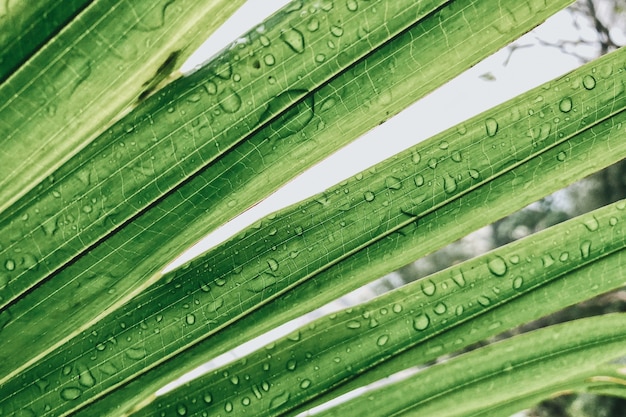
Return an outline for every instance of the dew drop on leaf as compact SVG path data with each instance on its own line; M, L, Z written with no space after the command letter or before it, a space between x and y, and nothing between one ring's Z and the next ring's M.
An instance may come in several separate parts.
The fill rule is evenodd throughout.
M460 270L452 272L452 278L456 285L460 287L464 287L466 284L465 278L463 272Z
M183 416L184 416L187 414L187 410L186 406L182 404L178 404L177 409L177 411L178 415Z
M219 93L218 98L220 105L224 112L229 113L234 113L238 111L241 107L242 101L239 95L231 88L227 87Z
M464 310L463 306L462 305L458 305L455 309L455 313L457 316L461 316L463 314Z
M560 101L559 106L559 110L564 113L568 113L572 110L573 104L572 99L569 97L565 97Z
M498 124L496 120L492 118L487 118L485 122L486 131L488 136L492 137L495 136L498 130Z
M567 156L566 152L562 151L557 154L556 159L560 162L566 161L565 160Z
M96 383L95 379L89 368L81 364L77 364L77 372L79 373L79 377L78 381L80 385L88 388L93 387Z
M361 327L361 323L360 322L355 320L351 320L346 323L346 327L350 329L357 329Z
M520 276L513 278L513 282L512 285L515 290L516 288L516 290L521 288L523 284L523 278Z
M478 179L480 175L478 171L474 169L470 169L468 172L471 178L476 180L477 179Z
M373 192L369 191L368 191L364 193L364 197L365 201L370 202L371 202L374 200L375 196Z
M392 176L390 176L386 178L385 183L386 187L392 190L397 190L401 188L402 184L401 180L396 177Z
M422 281L421 286L422 292L427 296L433 296L436 290L436 286L435 283L431 280L429 279Z
M286 391L285 391L271 399L269 407L271 408L269 409L275 409L287 403L290 397L290 393Z
M188 325L192 325L194 324L196 320L195 315L190 313L186 315L186 322Z
M294 371L296 369L297 365L296 361L293 359L292 359L288 361L286 365L286 369L290 371Z
M583 77L583 84L584 88L588 90L592 90L596 85L596 81L594 77L590 75L587 75Z
M440 315L444 314L447 310L447 306L442 302L440 302L436 304L434 308L434 312L439 315Z
M486 307L490 305L491 304L491 300L486 296L482 295L483 296L479 296L477 300L480 305L484 307Z
M552 266L555 262L554 258L549 254L545 254L542 258L542 263L544 267L548 267Z
M275 59L273 55L271 54L266 54L263 59L265 64L269 66L273 66L275 63Z
M496 256L494 257L488 261L488 267L489 269L494 275L499 276L503 276L505 275L507 271L507 267L505 262L500 256Z
M232 412L234 407L233 406L232 402L228 401L227 401L224 406L224 410L229 413Z
M587 229L591 232L592 232L596 231L599 227L599 223L597 219L595 217L591 216L584 220L584 224Z
M584 258L588 258L590 255L591 246L591 242L587 240L581 243L580 248L581 256Z
M378 337L376 344L381 347L385 345L388 341L389 340L389 336L387 335L380 335L382 336Z
M462 161L462 157L460 152L458 151L454 151L451 156L451 158L453 161L458 163Z
M279 269L279 264L275 259L271 258L270 257L267 261L267 263L271 271L275 272L276 271Z
M436 159L434 158L430 158L427 163L428 165L431 169L435 169L437 167L438 163Z
M421 174L417 174L414 178L414 182L417 187L420 187L424 185L424 179L422 175Z
M398 314L402 311L402 307L401 305L396 303L392 307L392 311L397 314Z
M358 4L356 0L347 0L346 3L347 9L351 11L356 11L358 8Z
M305 43L304 38L301 32L293 28L281 30L280 39L284 42L295 52L300 54L304 52Z
M445 192L449 194L453 194L457 189L457 185L456 181L453 177L448 174L447 174L443 176L444 183L443 186Z
M306 26L307 28L310 32L314 32L318 30L319 28L319 21L317 18L313 17L308 22Z
M65 388L61 391L60 395L63 400L70 401L74 400L81 396L82 392L82 390L78 388L74 387L67 387L69 388Z
M413 326L415 330L422 331L426 329L430 324L430 320L429 316L425 313L422 313L415 317L413 321Z
M127 357L133 360L140 360L146 357L146 352L144 348L138 347L131 347L129 348L128 348L124 351Z
M10 259L9 259L5 262L5 266L6 270L11 271L13 271L14 270L16 265L15 264L14 260Z
M334 25L332 25L330 29L331 34L336 37L338 37L342 36L344 32L342 28L338 26Z
M311 381L308 379L303 379L300 384L300 388L302 389L306 389L311 386Z

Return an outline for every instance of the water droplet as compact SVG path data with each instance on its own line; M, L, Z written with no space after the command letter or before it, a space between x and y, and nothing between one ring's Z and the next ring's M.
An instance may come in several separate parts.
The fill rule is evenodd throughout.
M251 401L249 397L243 397L241 403L242 401L242 405L246 406L250 405Z
M82 390L78 388L74 387L68 387L61 390L61 391L60 395L63 400L70 401L74 400L81 396L82 392Z
M471 178L476 180L477 179L481 176L480 175L478 171L474 169L470 169L468 172Z
M436 290L436 286L435 283L431 280L429 279L422 281L421 286L422 292L427 296L433 296Z
M487 118L485 122L486 131L488 136L492 137L495 136L498 130L498 124L496 120L492 118Z
M431 169L435 169L436 168L438 163L436 159L434 158L432 158L428 160L427 164Z
M319 28L319 21L317 18L313 17L308 22L306 26L307 28L310 32L314 32L318 30Z
M79 374L79 381L78 379L79 384L83 386L88 388L93 387L96 383L95 379L89 368L79 363L77 366L77 371Z
M569 252L565 251L560 254L559 259L562 262L566 262L569 258Z
M424 179L422 175L418 174L414 177L414 182L417 187L419 187L423 186L424 182Z
M181 416L183 416L187 414L187 410L186 406L182 404L178 404L177 409L177 413Z
M297 365L296 361L293 359L292 359L288 361L287 360L286 369L290 371L294 371L296 369Z
M351 320L346 323L346 327L350 329L357 329L361 327L361 323L360 322L355 320Z
M397 314L398 314L402 311L402 307L401 305L396 303L392 307L392 311Z
M590 75L585 75L582 80L584 88L588 90L592 90L596 85L596 81L594 77Z
M368 191L364 193L364 197L365 201L370 202L374 200L375 196L373 192L369 191Z
M597 219L593 216L590 216L584 220L584 224L587 229L591 232L592 232L596 231L599 227L599 223Z
M286 391L285 391L271 399L270 404L270 409L275 409L287 403L290 397L290 393Z
M396 177L390 176L386 178L385 183L385 184L389 189L396 190L400 189L402 187L402 183L401 180Z
M457 189L457 185L456 181L453 177L448 174L447 174L443 176L444 183L443 186L445 192L449 194L453 194Z
M208 393L203 396L203 400L206 404L210 404L212 401L212 395L209 393Z
M229 413L232 412L234 407L233 406L232 402L228 401L227 401L224 406L224 410Z
M618 218L616 217L611 217L609 220L610 227L611 226L615 226L618 222Z
M260 35L259 40L262 46L264 47L268 47L271 45L271 41L270 40L267 36L263 35Z
M385 345L388 341L389 340L389 336L387 335L380 335L382 336L378 337L376 344L381 347Z
M430 322L430 319L428 315L424 313L422 313L415 317L413 321L413 326L415 330L422 331L429 327Z
M440 315L444 314L447 310L447 306L442 302L440 302L435 305L434 309L433 309L436 314Z
M491 300L486 296L483 295L479 296L477 300L478 302L481 306L486 307L490 305L491 304Z
M275 272L276 271L279 269L279 264L275 259L271 258L270 257L267 261L267 263L271 271Z
M225 112L230 113L234 113L238 111L241 107L242 101L238 94L230 87L227 87L219 93L218 98L221 107Z
M304 52L305 43L304 38L301 32L293 28L282 30L280 35L280 39L284 42L295 52L300 54Z
M458 305L455 310L455 314L458 316L462 315L464 311L464 309L462 305Z
M460 287L464 287L466 284L465 278L463 273L461 270L457 270L452 273L452 278L456 285Z
M520 276L518 276L513 279L513 283L512 284L513 288L517 290L521 288L523 284L523 278Z
M583 258L588 258L590 255L591 246L591 242L587 240L581 243L580 248L581 254Z
M238 385L239 383L239 377L235 375L230 378L230 382L234 385Z
M566 113L570 112L572 110L573 104L572 100L570 97L566 97L561 100L559 104L559 108L561 112Z
M331 34L336 37L338 37L342 36L344 32L342 28L338 26L334 25L332 25L330 29Z
M542 257L542 261L543 267L548 267L552 266L555 262L554 258L550 254L546 254Z
M196 319L194 314L190 314L192 313L186 315L186 322L188 325L192 325L195 324Z
M5 266L6 270L11 271L13 271L14 270L16 266L14 261L12 259L8 259L5 263Z
M265 64L269 66L273 66L275 63L275 59L273 55L271 54L266 54L263 59Z
M420 153L416 150L415 149L411 151L411 159L414 164L419 164L420 160L421 162L421 157Z
M556 159L560 162L566 161L565 160L567 156L566 152L562 151L557 154Z
M301 381L300 386L301 389L306 389L311 386L311 381L309 379L305 379Z
M346 3L347 8L351 11L355 11L358 9L358 5L356 0L347 0Z
M145 349L140 347L129 347L124 351L127 357L133 360L139 360L144 359L147 353Z
M206 309L207 313L213 313L220 309L223 306L224 302L223 298L219 298L219 299L214 300L209 303L208 304Z
M494 256L493 258L488 261L488 267L489 269L494 275L499 276L503 276L505 275L507 271L507 267L505 261L499 256Z
M458 163L462 161L462 156L460 152L458 151L454 151L451 156L451 158L453 161Z
M326 56L323 54L317 54L315 57L316 62L321 63L322 63L326 60Z

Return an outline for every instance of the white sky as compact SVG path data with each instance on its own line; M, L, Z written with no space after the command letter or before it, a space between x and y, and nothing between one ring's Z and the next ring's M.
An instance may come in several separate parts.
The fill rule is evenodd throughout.
M520 46L532 45L516 50L506 64L510 51L506 48L490 57L346 147L319 164L315 166L262 202L211 234L171 265L167 269L181 264L226 239L265 215L317 193L366 168L431 136L527 90L580 66L581 62L572 56L563 54L558 49L538 46L537 38L549 41L564 39L577 39L579 35L572 23L572 16L564 10L516 42ZM287 3L287 0L248 0L183 66L182 71L189 71L212 56L248 30ZM458 100L458 97L468 97L467 101Z

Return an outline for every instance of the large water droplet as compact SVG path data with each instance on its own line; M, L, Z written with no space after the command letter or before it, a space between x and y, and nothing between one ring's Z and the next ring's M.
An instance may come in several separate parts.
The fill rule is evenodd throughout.
M73 387L68 387L61 390L60 395L63 400L70 401L74 400L81 396L82 392L83 391L79 388Z
M477 300L480 305L484 307L486 307L490 305L491 303L491 301L489 297L482 295L480 296L479 296Z
M196 318L194 314L189 313L189 314L186 315L186 321L187 325L191 325L195 324Z
M133 360L139 360L144 359L147 353L145 349L141 347L129 347L124 351L127 357Z
M436 287L435 283L431 280L427 279L422 281L421 284L421 288L423 293L427 296L433 296L436 291Z
M224 410L228 413L232 412L234 407L233 406L232 402L228 401L227 401L224 406Z
M599 223L597 219L593 216L592 216L585 218L584 223L585 227L591 232L592 232L596 231L599 227Z
M347 0L346 3L347 9L351 11L356 11L358 8L358 4L356 0Z
M580 248L581 256L584 258L588 258L590 255L591 246L591 242L587 240L581 243Z
M451 176L447 174L443 176L444 183L443 186L445 192L449 194L453 194L457 189L457 183L455 179Z
M267 261L267 263L271 271L275 272L276 271L279 269L279 264L275 259L271 258L270 257Z
M230 113L234 113L238 111L241 107L242 101L238 94L230 87L226 87L219 93L218 98L221 107L225 112Z
M559 104L559 108L561 112L566 113L570 112L572 110L573 104L572 100L570 97L566 97L561 100Z
M306 389L311 386L311 381L308 379L303 379L300 384L300 388L302 389Z
M78 379L79 384L85 387L91 388L95 385L96 381L94 377L89 368L81 364L77 364L77 371L79 374L79 381Z
M285 391L271 399L270 404L270 409L275 409L287 403L290 397L290 393L286 391Z
M385 179L385 184L389 189L396 190L400 189L402 187L402 183L401 180L396 177L392 176L390 176Z
M499 276L503 276L505 275L507 271L507 267L505 261L499 256L494 256L493 258L488 261L488 267L489 269L494 275Z
M421 174L417 174L414 178L414 182L417 187L420 187L424 185L424 178Z
M466 284L465 278L463 273L461 270L457 270L452 273L452 278L455 283L460 287L464 287Z
M368 191L364 193L364 197L365 201L370 202L371 202L374 200L375 196L373 192L369 191Z
M361 323L360 322L355 320L351 320L346 323L346 327L350 329L357 329L361 327Z
M381 347L385 345L388 341L389 340L389 336L387 335L380 335L382 336L378 337L376 344Z
M331 34L335 36L335 37L339 37L343 35L344 31L342 30L344 29L340 27L335 25L332 25L330 29Z
M185 405L183 404L178 404L177 409L177 413L181 416L183 416L187 414L187 409Z
M588 90L592 90L596 85L596 81L594 77L590 75L587 75L583 77L583 84L584 88Z
M430 322L430 318L429 317L426 313L422 313L415 317L413 321L413 326L415 330L422 331L429 327Z
M428 160L427 164L431 169L435 169L437 167L438 163L436 159L434 158L432 158Z
M515 290L516 288L516 290L521 288L523 284L523 278L520 276L514 277L512 285Z
M268 54L263 57L263 59L264 63L268 66L273 66L275 63L275 58L272 54Z
M542 258L542 263L544 267L548 267L552 266L555 262L555 261L551 254L545 254Z
M304 52L305 43L304 38L301 32L294 28L290 28L281 31L280 38L283 41L295 52L300 54Z
M487 118L485 122L486 131L488 136L492 137L495 136L498 130L498 124L496 120L492 118Z
M313 17L308 22L306 26L307 28L310 32L314 32L318 30L319 28L319 21L317 18Z
M12 271L15 269L16 265L14 261L15 260L9 259L5 262L5 266L6 270L11 271Z
M436 314L440 315L444 314L447 310L447 306L442 302L440 302L435 305L434 309L433 309Z
M208 304L206 309L208 314L209 313L213 313L220 309L223 305L224 304L224 300L223 298L219 298L219 299L214 300Z

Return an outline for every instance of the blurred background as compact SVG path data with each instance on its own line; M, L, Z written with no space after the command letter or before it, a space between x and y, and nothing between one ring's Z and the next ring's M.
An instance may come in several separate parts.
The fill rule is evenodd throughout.
M390 156L520 93L561 75L593 59L626 44L626 0L578 0L572 6L552 17L542 25L372 131L299 177L265 200L207 237L169 268L182 263L226 239L261 217L320 191ZM535 203L444 248L326 306L218 358L197 371L196 375L235 359L313 319L339 309L365 301L394 288L596 208L626 197L626 163L623 161ZM285 4L287 0L250 0L191 57L181 70L188 73ZM514 417L626 417L626 400L584 394L561 396L542 403L530 410L519 413ZM499 339L547 325L592 315L626 310L626 288L622 288L515 329L494 339Z

